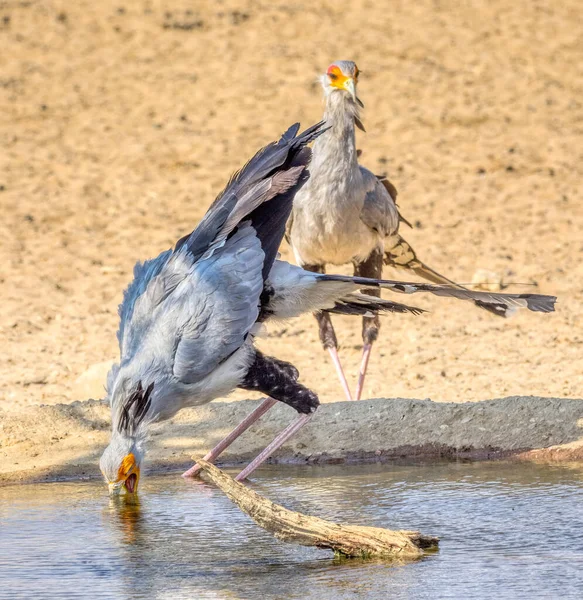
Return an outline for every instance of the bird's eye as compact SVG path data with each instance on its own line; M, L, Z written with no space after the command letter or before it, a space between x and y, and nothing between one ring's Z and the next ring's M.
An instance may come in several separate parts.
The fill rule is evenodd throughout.
M338 76L334 73L328 73L329 78L333 81L338 79Z

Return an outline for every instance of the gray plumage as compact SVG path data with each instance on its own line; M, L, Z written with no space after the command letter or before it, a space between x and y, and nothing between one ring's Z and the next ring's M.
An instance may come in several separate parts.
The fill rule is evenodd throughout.
M118 337L120 348L120 364L113 367L108 377L108 394L112 409L112 442L102 457L101 468L108 482L115 482L123 455L129 448L134 455L143 456L141 445L147 425L153 421L171 417L182 407L205 403L221 395L226 395L241 383L253 359L253 331L259 315L265 276L271 269L290 212L293 196L306 179L310 152L305 146L322 132L322 125L318 124L297 137L298 126L291 127L279 141L264 148L235 176L213 204L197 228L178 242L175 248L135 267L133 281L126 291L119 310L120 322ZM127 400L138 389L151 389L149 413L141 416L140 427L125 429L119 427ZM280 223L261 208L263 204L270 204Z
M336 61L321 79L325 97L325 120L331 131L314 143L310 179L297 195L287 230L287 238L293 249L298 265L315 265L361 263L379 248L386 264L399 269L405 269L434 283L463 288L423 263L399 232L400 221L408 222L400 215L396 202L397 190L386 178L377 176L359 164L355 138L355 129L360 121L361 103L356 95L358 69L353 61ZM513 312L513 306L476 305L501 316L507 316ZM333 67L337 67L336 79L330 79L334 72ZM340 81L344 76L346 85Z
M374 174L359 165L355 142L355 120L359 115L359 106L354 97L324 75L322 79L326 103L324 119L330 128L329 132L314 143L310 180L296 196L292 216L288 224L287 235L294 252L296 260L300 265L331 264L339 265L365 259L377 247L383 245L386 237L397 232L399 217L397 208L383 185ZM335 63L347 78L356 78L356 65L349 61L339 61Z

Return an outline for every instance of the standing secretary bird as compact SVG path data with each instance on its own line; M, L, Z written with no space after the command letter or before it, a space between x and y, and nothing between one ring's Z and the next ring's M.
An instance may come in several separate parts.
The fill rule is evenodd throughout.
M316 310L329 310L336 313L361 315L380 311L419 313L418 309L358 293L359 288L382 287L405 293L421 291L463 299L480 300L495 305L506 302L533 310L552 311L555 298L531 295L516 296L464 291L439 286L421 285L313 273L275 259L296 192L308 179L307 167L312 153L306 145L324 132L320 123L297 136L299 125L292 126L279 141L264 148L229 182L195 230L157 258L135 265L134 280L126 290L119 312L120 363L109 372L107 389L112 411L112 436L99 464L112 493L137 491L149 423L170 418L183 407L201 405L238 388L259 391L269 396L241 425L206 457L211 460L278 400L295 409L301 416L286 429L237 477L242 479L308 421L320 402L315 394L298 382L298 372L291 364L264 355L254 347L254 337L262 322L292 317Z
M296 197L286 236L293 249L296 262L306 270L324 274L326 264L340 265L353 262L355 276L378 278L382 276L383 262L391 266L406 269L434 283L445 284L464 289L435 271L420 261L411 247L399 234L399 226L402 218L396 205L396 189L386 178L377 176L358 164L358 154L355 143L355 126L365 131L358 113L363 106L356 93L359 71L355 63L350 61L336 61L321 78L325 96L325 121L330 131L315 142L309 180ZM330 353L348 401L353 399L338 356L337 338L328 312L316 312L321 342ZM355 399L360 399L372 346L378 335L380 324L378 315L363 317L363 353ZM478 306L501 316L507 316L514 308L502 303L494 306L476 301ZM366 291L372 295L380 295L379 289Z

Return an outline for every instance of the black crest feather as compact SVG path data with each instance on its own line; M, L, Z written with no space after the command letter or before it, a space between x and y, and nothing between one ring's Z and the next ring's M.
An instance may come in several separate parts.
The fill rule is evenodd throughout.
M129 435L135 435L138 427L148 412L151 405L151 394L154 388L153 381L144 391L141 380L134 391L127 398L121 408L121 414L118 426L118 430Z

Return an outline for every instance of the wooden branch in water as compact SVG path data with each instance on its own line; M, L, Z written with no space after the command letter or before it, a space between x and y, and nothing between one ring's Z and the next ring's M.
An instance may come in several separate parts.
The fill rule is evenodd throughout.
M438 537L423 535L415 531L394 531L382 528L339 524L286 509L265 498L232 478L213 465L201 459L193 457L210 479L214 483L236 504L261 527L272 533L275 537L285 542L331 549L338 554L353 557L384 557L413 559L422 556L424 549L437 548Z

